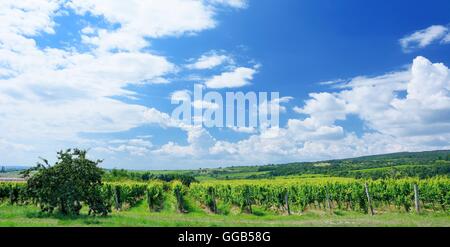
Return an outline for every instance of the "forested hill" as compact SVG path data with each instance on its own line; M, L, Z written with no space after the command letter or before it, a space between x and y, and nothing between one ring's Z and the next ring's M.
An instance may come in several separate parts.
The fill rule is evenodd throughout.
M419 177L429 177L439 175L450 175L450 150L440 150L438 151L416 152L407 152L367 156L355 158L338 160L331 160L319 162L306 162L263 166L258 168L258 171L266 171L268 176L280 176L300 174L323 174L337 176L364 178L369 178L404 177L408 176Z
M211 178L218 179L247 179L268 178L282 176L315 176L319 175L345 177L378 179L379 178L390 178L413 177L425 178L437 176L450 176L450 150L440 150L438 151L414 152L407 152L377 155L346 159L321 161L317 162L300 162L284 164L273 164L262 166L253 166L233 167L210 169L203 169L190 172L192 176L202 179L207 179Z
M411 152L403 152L387 154L376 155L359 157L355 158L340 160L343 161L361 161L365 160L372 161L380 160L381 161L386 160L401 159L415 161L425 161L446 160L450 160L450 150L438 150L436 151Z
M438 176L450 176L450 150L442 151L416 152L409 152L388 154L369 156L347 159L322 161L318 162L304 162L259 166L240 166L220 168L211 168L194 170L172 171L130 171L113 169L109 171L105 174L105 178L112 181L119 180L140 180L161 179L167 181L175 179L186 181L187 183L198 180L223 179L250 179L269 178L283 176L329 176L378 179L379 178L392 178L413 177L426 178Z

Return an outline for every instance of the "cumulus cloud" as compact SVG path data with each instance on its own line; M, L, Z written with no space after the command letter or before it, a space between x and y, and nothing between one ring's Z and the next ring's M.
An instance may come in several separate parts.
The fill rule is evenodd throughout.
M16 150L28 152L28 151L32 151L34 148L33 146L19 143L14 142L1 138L0 139L0 151L7 151Z
M35 35L41 32L48 33L54 33L54 28L55 24L53 18L60 6L61 2L60 0L26 0L22 1L6 0L2 0L0 3L0 30L2 30L2 35L18 34L23 35Z
M247 5L247 0L209 0L209 2L217 4L219 4L231 6L237 8L245 8Z
M234 63L233 59L229 56L224 54L217 54L219 53L213 51L206 54L204 54L192 63L186 65L186 68L191 69L201 70L206 69L211 69L216 67L225 63L232 64Z
M450 43L450 33L446 35L443 40L443 43Z
M266 101L259 102L259 107L258 111L259 117L263 116L267 116L273 119L279 119L281 113L285 113L286 112L286 108L283 104L287 103L293 99L293 97L287 96L283 96L285 97L276 98ZM264 126L268 123L261 123L260 129L261 128L265 128L268 126ZM280 123L276 123L274 124L278 124Z
M141 138L132 139L124 140L121 139L108 141L105 146L99 145L93 150L101 153L107 153L111 154L124 152L130 155L137 156L143 156L149 154L153 146L153 145L149 140Z
M303 118L289 119L287 125L281 128L270 128L241 141L235 142L218 141L210 150L211 154L228 156L237 162L245 163L256 162L262 164L270 162L282 162L302 160L308 160L331 159L392 152L440 149L450 149L450 71L444 64L434 63L423 57L416 57L409 69L374 77L357 77L342 85L339 90L334 93L310 93L310 99L306 100L304 106L294 108ZM339 121L344 121L350 115L358 117L367 129L363 133L358 134L344 128ZM407 96L400 96L401 90Z
M177 90L179 91L172 92L171 96L170 96L172 101L186 101L190 100L191 96L191 91L187 90Z
M171 164L183 160L182 164L253 164L346 157L389 152L450 148L450 72L446 65L432 62L423 57L417 57L408 69L374 77L360 76L350 80L325 83L332 85L333 92L313 92L302 106L294 108L298 115L286 121L284 126L258 129L233 127L233 131L249 133L248 137L239 141L216 140L206 128L185 124L152 107L131 103L140 96L129 86L167 82L166 77L177 71L177 66L161 55L154 54L147 49L153 39L169 36L191 35L217 26L216 16L222 8L243 9L248 3L242 0L172 0L160 1L76 0L25 0L21 1L3 0L0 5L0 127L2 134L0 141L0 153L6 160L24 162L18 159L25 153L34 152L31 162L39 155L53 155L54 150L75 145L95 148L94 152L113 154L122 153L140 157L151 156ZM43 48L37 44L36 37L55 33L55 17L66 8L73 9L80 17L89 14L105 21L107 25L100 26L90 23L78 30L84 50L73 46L62 48L51 47ZM178 128L186 133L186 143L171 141L164 145L155 145L150 139L142 137L104 141L88 138L89 134L105 134L126 131L147 125L157 125L163 128ZM233 67L205 81L205 86L214 89L242 87L251 84L260 67ZM400 42L406 51L427 46L435 42L450 42L448 28L444 26L432 26L403 38ZM205 54L187 66L191 69L210 69L224 64L233 65L230 56L218 52ZM342 125L350 115L359 119L364 126L362 133L356 133ZM281 112L287 111L286 104L293 98L283 97L266 103L268 109L276 108ZM179 100L191 96L187 90L172 93L171 98ZM196 100L192 107L216 109L216 105ZM118 99L128 97L126 102Z
M192 102L192 106L197 109L208 109L212 110L219 109L219 104L212 102L201 100L194 100L196 101Z
M399 41L402 47L405 52L409 52L415 49L423 48L431 44L436 41L441 40L445 41L448 39L445 37L448 32L448 27L440 25L434 25L425 29L417 31L409 35L404 37Z
M1 147L24 151L39 147L37 151L44 152L72 145L93 143L80 136L86 133L108 133L125 131L148 124L155 124L165 127L178 127L179 123L171 119L167 114L146 106L130 103L140 95L128 89L130 85L166 83L165 76L176 71L176 66L163 56L140 49L150 45L148 38L196 33L216 26L215 16L221 7L242 8L237 1L212 2L191 0L147 1L134 1L130 2L93 0L89 1L39 0L10 1L5 0L0 2L0 125L2 131ZM65 48L50 47L42 48L37 43L36 36L55 34L55 18L68 9L72 9L80 16L90 14L103 20L114 28L103 28L94 23L89 23L79 31L81 41L90 46L79 49L71 40ZM133 141L129 143L125 143L110 149L132 151L137 154L142 146ZM128 97L131 101L125 102L117 98ZM16 153L14 160L22 155ZM44 145L41 140L46 140Z
M225 72L219 75L215 76L211 78L205 82L206 87L214 89L229 88L236 88L245 86L250 84L254 76L257 72L257 68L238 67L231 71Z
M332 94L328 93L312 93L309 95L312 99L307 100L304 108L294 107L294 111L298 113L310 115L314 120L322 124L328 124L333 123L337 120L345 120L346 115L348 111L347 109L346 102Z
M244 133L251 134L257 133L257 129L254 127L237 127L233 126L229 128L236 132L240 133Z
M244 8L245 1L235 0L215 0L209 1L187 0L145 1L135 0L130 1L114 0L72 0L67 3L67 6L75 10L78 14L82 15L89 13L95 16L103 17L107 21L112 24L118 24L120 27L113 29L98 28L93 32L84 34L82 38L85 43L93 45L97 47L101 50L111 50L115 49L131 51L136 51L148 46L148 42L145 38L158 38L166 36L177 36L185 34L192 34L197 33L206 29L214 28L217 24L214 18L217 10L216 5L220 5L235 8Z
M153 151L153 154L159 155L168 156L172 158L176 157L195 157L199 158L208 156L210 153L209 148L213 146L216 141L210 134L207 130L200 126L185 125L180 127L187 132L187 139L188 145L180 145L174 142L170 142Z

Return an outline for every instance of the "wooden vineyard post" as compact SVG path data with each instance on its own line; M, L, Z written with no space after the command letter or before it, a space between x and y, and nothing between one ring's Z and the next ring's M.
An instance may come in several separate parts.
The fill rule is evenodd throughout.
M369 192L368 186L367 183L364 184L365 188L365 192L367 197L368 203L368 207L369 211L372 216L374 215L374 212L371 199Z
M210 208L213 212L214 213L218 214L216 199L215 195L215 191L213 187L209 187L208 191L210 198L211 196L211 200L210 204L211 203Z
M414 192L415 204L415 208L417 213L420 213L420 207L419 194L419 190L417 184L414 184Z
M120 190L118 186L115 186L114 189L114 198L115 208L116 210L120 210L121 208L120 194Z
M252 204L250 200L250 199L247 198L246 200L247 202L247 207L248 213L252 214L253 212L252 208Z
M327 206L330 212L331 214L332 212L332 208L330 199L329 194L327 189L326 194L326 196Z
M175 190L175 194L177 202L177 207L179 212L182 213L186 213L186 209L185 211L184 206L183 197L181 193L182 193L182 192L178 190Z
M213 206L213 211L216 215L218 213L216 200L215 195L213 192L212 198L213 202L212 200Z
M288 214L288 215L292 215L291 214L289 203L289 193L290 192L286 191L285 196L285 202Z
M151 212L153 211L152 203L152 199L149 191L147 188L146 192L147 198L147 202L150 213Z

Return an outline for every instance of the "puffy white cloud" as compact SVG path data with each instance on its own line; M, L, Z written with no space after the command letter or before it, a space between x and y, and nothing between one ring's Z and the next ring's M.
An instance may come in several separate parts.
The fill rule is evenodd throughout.
M217 52L209 52L211 53L204 54L192 63L186 65L186 68L191 69L195 69L199 70L206 69L211 69L225 63L233 64L234 62L232 58L230 56L222 54L218 54Z
M288 121L287 128L290 133L290 136L297 141L327 140L334 140L342 138L344 135L344 129L340 126L336 126L332 124L327 125L323 125L311 117L304 120L295 119L291 119Z
M221 155L241 164L255 163L264 164L271 162L281 162L307 160L331 159L383 153L406 151L413 151L450 148L450 85L449 70L445 65L438 63L432 63L424 57L417 57L413 62L410 69L375 77L357 77L344 84L339 85L338 90L334 93L312 93L303 107L297 107L293 109L307 117L303 119L290 119L284 128L270 128L241 141L233 142L218 141L210 150L211 154ZM346 119L348 115L353 115L361 119L366 128L364 132L358 135L346 129L336 121ZM401 96L400 91L405 92L405 96Z
M207 0L212 3L226 5L231 6L235 8L245 8L247 5L247 0Z
M127 88L133 84L166 83L165 76L176 71L176 66L163 56L139 49L149 45L147 38L155 38L171 35L191 34L216 26L215 15L222 7L242 8L236 4L240 1L216 2L189 0L149 1L95 1L31 0L15 1L5 0L0 2L0 127L2 131L1 150L12 149L25 151L33 149L37 155L50 153L60 148L74 146L106 146L80 136L84 134L118 132L149 124L155 124L165 127L185 128L166 114L156 109L119 100L118 97L138 98L139 94ZM54 17L61 14L66 8L74 8L79 15L92 14L119 28L104 29L91 22L79 32L83 42L94 46L81 49L70 41L65 49L52 47L42 48L36 42L36 36L54 34L56 25ZM111 146L109 150L128 152L139 155L144 153L144 149L151 149L146 143L137 143L136 139L128 142ZM16 162L24 153L1 152L5 156Z
M131 96L135 94L123 88L132 83L144 83L149 82L171 71L173 67L165 58L149 54L133 53L123 53L105 54L100 56L50 49L40 50L30 41L19 54L8 48L9 42L2 40L5 45L0 50L0 54L5 54L1 58L3 64L7 64L8 75L0 78L0 114L4 116L0 124L5 133L27 136L50 134L64 138L76 136L79 132L112 131L122 131L142 124L145 107L137 105L128 104L109 98L111 96ZM23 36L17 40L27 40Z
M183 124L179 121L175 119L173 119L166 113L160 111L154 108L148 108L144 110L144 122L142 123L151 124L155 124L165 128L170 127L175 127L182 128Z
M111 154L124 152L131 155L136 156L143 156L149 154L153 146L153 145L149 140L140 138L124 140L114 140L110 141L104 146L99 145L93 150L101 153L107 153Z
M419 48L423 48L438 40L444 39L445 40L444 36L448 33L448 28L444 26L440 25L434 25L425 29L417 31L410 35L404 37L400 39L400 43L405 52L408 52L415 49Z
M254 127L238 127L232 126L229 128L236 132L240 133L244 133L251 134L257 133L257 129Z
M83 41L96 46L101 50L110 50L115 49L133 51L141 49L149 45L145 38L157 38L165 36L178 36L186 33L191 34L207 29L213 28L217 25L214 17L217 10L216 5L220 5L235 8L241 8L245 6L245 1L233 0L215 0L211 1L185 0L146 1L136 0L124 1L120 0L71 0L66 6L75 9L78 14L83 15L88 12L95 16L99 16L105 18L110 24L119 24L120 27L113 29L105 29L99 28L93 33L85 33L83 37Z
M210 109L212 110L219 109L219 104L212 102L201 100L194 100L196 101L192 102L192 106L197 109Z
M202 100L193 100L192 97L192 92L188 90L179 90L171 93L171 100L175 102L180 101L187 101L191 102L192 107L196 109L209 109L213 110L219 108L219 104L213 102Z
M450 33L446 35L442 41L444 42L442 43L450 43Z
M281 104L283 104L287 103L293 99L293 97L288 96L284 96L284 97L272 99L268 101L265 100L259 103L259 114L265 114L269 115L278 113L282 113L286 112L286 107Z
M205 82L205 85L209 88L217 89L226 88L233 88L242 87L250 84L254 76L257 72L257 68L238 67L231 71L225 72L219 75L213 77Z
M2 138L0 138L0 151L5 151L3 150L9 151L13 150L14 151L24 151L26 152L31 151L35 148L34 147L29 145L13 142L10 141Z
M173 92L171 95L171 100L174 101L186 101L190 100L191 96L191 91L187 90L180 90Z
M334 95L329 93L312 93L309 95L312 99L307 100L305 105L303 108L295 107L294 110L299 113L310 115L312 119L316 121L320 124L333 124L337 120L345 120L348 111L345 100L340 99Z
M187 145L170 142L160 147L154 147L151 152L153 157L170 162L176 162L181 158L188 158L190 165L235 165L262 164L306 160L332 159L392 152L425 150L450 148L450 127L449 80L449 70L445 65L431 62L424 57L417 57L409 69L374 77L357 77L343 84L337 85L335 93L318 92L310 94L310 99L306 100L303 106L294 108L303 118L289 119L284 127L263 128L259 130L234 128L235 131L251 134L248 138L234 142L215 139L206 129L174 121L168 126L183 129L187 135ZM363 133L355 133L345 128L340 121L345 121L350 114L360 119L365 128ZM270 103L278 104L290 102L291 97L283 97ZM152 113L151 115L168 122L168 116Z
M52 17L55 15L60 6L61 2L60 0L25 0L21 1L9 0L2 0L0 3L0 36L7 35L10 33L14 33L24 35L35 35L41 32L50 33L55 33L53 28L55 24Z
M184 124L157 109L118 100L119 97L139 98L138 93L128 90L130 85L167 82L164 78L178 69L166 57L141 49L148 46L151 39L168 36L196 33L216 26L215 16L222 7L245 8L246 0L215 0L115 1L100 0L84 1L28 0L18 1L2 0L0 4L0 128L2 132L0 151L3 157L16 161L23 154L29 152L38 155L52 154L57 149L75 145L94 147L96 152L123 153L139 156L152 155L156 162L180 163L180 157L190 157L182 161L191 164L253 164L346 157L387 152L450 148L450 85L449 70L444 64L434 63L422 57L417 57L409 69L374 77L361 76L348 81L339 80L331 83L334 93L313 92L303 106L294 108L300 114L298 118L288 120L285 126L260 129L238 128L233 130L251 134L248 138L235 142L216 140L205 128ZM34 36L54 33L54 17L59 14L64 3L66 7L75 9L79 15L89 13L104 19L117 28L108 29L89 24L80 31L82 42L93 46L80 51L73 47L63 49L38 47ZM149 139L138 137L125 140L101 141L80 136L85 134L127 131L148 124L158 125L164 128L177 128L186 132L187 144L171 142L161 146L154 145ZM235 88L250 84L259 69L255 67L234 67L205 81L208 88ZM437 41L448 42L448 27L434 26L404 38L401 42L405 50L423 47ZM206 69L232 62L228 55L209 53L187 66L193 69ZM364 133L354 133L341 124L350 115L359 118L364 126ZM276 108L284 112L291 96L266 102L269 109ZM192 96L186 90L171 94L173 100ZM213 104L198 101L193 103L193 107L216 108Z
M449 96L450 78L449 69L444 64L440 63L433 64L427 59L423 57L417 57L414 61L411 71L412 75L412 78L407 87L407 100L417 100L431 108L449 107L446 101ZM441 105L442 102L445 105Z
M346 102L348 109L348 113L353 113L358 115L368 127L381 133L396 136L418 136L423 135L427 132L438 132L441 134L448 134L449 113L450 108L449 99L449 70L445 65L437 63L435 65L423 57L417 57L413 62L411 69L407 71L407 76L402 72L388 75L392 79L391 83L384 83L384 80L376 80L374 84L368 83L360 84L351 88L338 93L338 97ZM401 91L405 93L405 97L398 96Z
M157 149L153 151L153 154L172 157L184 157L188 156L200 158L209 155L209 148L213 146L216 141L210 134L207 130L200 126L184 125L179 126L187 132L187 139L188 145L179 145L173 142L170 142Z

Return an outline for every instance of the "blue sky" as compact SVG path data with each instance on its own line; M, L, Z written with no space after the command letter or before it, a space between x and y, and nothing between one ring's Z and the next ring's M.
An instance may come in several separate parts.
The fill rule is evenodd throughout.
M146 1L62 0L8 1L0 3L0 143L0 164L34 164L40 156L52 158L59 149L77 147L89 149L91 157L104 159L103 166L133 169L180 169L234 165L253 165L350 157L382 153L429 150L450 148L450 79L448 67L450 56L449 1L392 1L388 2L348 0L344 1L322 0L309 1L229 0L176 0ZM173 109L171 99L178 92L192 91L194 84L204 85L206 91L279 92L283 100L276 104L281 110L279 128L253 130L184 126L169 118ZM223 79L228 75L241 83L233 84Z

